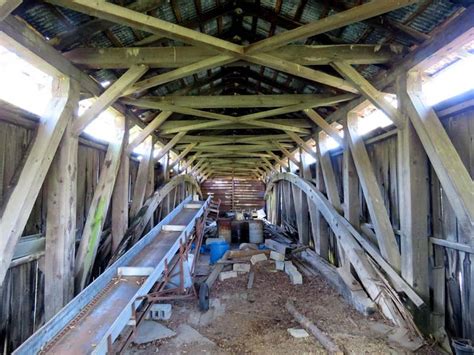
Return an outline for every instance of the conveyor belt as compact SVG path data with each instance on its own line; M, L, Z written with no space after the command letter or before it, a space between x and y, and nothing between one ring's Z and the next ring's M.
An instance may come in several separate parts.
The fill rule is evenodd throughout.
M190 235L195 225L195 220L202 215L209 201L195 201L190 204L191 197L188 197L161 222L74 299L16 350L13 354L35 354L41 352L49 354L106 354L108 342L113 342L129 322L135 309L140 305L141 301L138 297L146 295L163 274L165 260L170 261L179 249L180 241L185 243L185 238ZM141 270L151 271L150 276L118 276L119 268L128 268L132 273ZM184 230L180 231L173 231L163 230L164 225L169 226L183 226Z

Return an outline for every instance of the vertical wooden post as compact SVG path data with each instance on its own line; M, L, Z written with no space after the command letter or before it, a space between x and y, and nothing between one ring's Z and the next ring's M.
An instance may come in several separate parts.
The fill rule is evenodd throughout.
M327 260L329 260L329 226L322 214L318 209L317 218L315 218L316 223L315 230L316 228L315 241L315 251L322 257ZM317 189L321 192L325 192L324 185L323 174L322 174L320 161L317 161L316 170L316 185Z
M312 234L313 247L315 247L316 234L318 233L318 228L317 230L318 223L317 219L319 219L318 210L313 203L311 203L310 199L307 195L306 198L308 208L308 212L310 217L309 221L311 234ZM308 161L309 156L304 153L300 155L301 159L302 171L302 177L309 181L313 178L310 170L310 165ZM308 238L308 242L312 239Z
M107 152L102 166L98 184L97 184L87 217L77 255L75 271L76 271L75 289L78 293L86 286L94 263L101 236L102 230L110 203L120 162L125 128L125 119L122 117L117 117L117 135L115 139L109 143Z
M116 251L128 227L129 209L129 203L130 165L130 160L125 144L122 148L120 166L117 177L113 193L112 200L112 252ZM129 126L128 121L125 125L124 142L128 143L129 137Z
M428 164L427 156L411 122L403 115L404 122L400 125L398 133L398 187L400 203L401 256L401 275L428 304L429 299L428 259L429 255L428 225L429 209ZM399 110L404 114L409 100L406 88L406 77L400 76L397 81L397 95L399 102Z
M135 217L142 206L145 199L146 188L149 177L149 168L152 163L153 159L153 146L152 137L150 136L145 139L144 143L145 147L145 152L141 158L139 166L133 193L132 197L132 201L130 209L130 213L131 219Z
M343 206L345 218L358 230L360 225L360 206L359 185L359 181L351 152L347 143L343 155ZM348 137L347 126L348 125L344 124L345 137Z
M44 304L45 320L49 320L74 297L74 266L75 254L77 178L78 138L73 133L73 120L71 120L66 128L57 152L49 171L47 179L47 210L46 229L45 262L44 270L45 278L45 289ZM76 118L80 91L79 84L71 80L71 112L71 117Z
M364 195L371 218L373 222L380 250L382 255L392 266L395 270L400 271L400 253L386 207L385 207L380 188L375 176L374 170L368 155L363 139L358 132L358 126L359 118L357 114L353 112L349 112L347 119L347 137Z
M68 78L60 77L55 81L56 91L53 99L49 106L48 112L39 123L35 138L31 145L31 148L22 168L18 178L6 203L0 219L0 287L3 282L13 256L15 247L24 229L35 202L65 130L72 117L72 113L77 103L77 95L71 91L72 87Z

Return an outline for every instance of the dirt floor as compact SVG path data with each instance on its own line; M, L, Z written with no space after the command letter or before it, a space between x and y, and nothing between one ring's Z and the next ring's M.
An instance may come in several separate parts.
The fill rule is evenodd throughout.
M292 285L284 272L275 270L274 261L266 261L251 267L255 274L253 289L247 290L248 274L241 274L236 278L226 280L222 282L217 281L211 293L211 306L209 311L205 313L199 312L197 301L173 302L173 314L170 320L161 323L176 332L176 336L142 345L132 345L126 352L130 354L150 354L154 353L171 354L242 354L246 353L265 354L304 354L326 353L312 335L305 338L293 338L286 329L301 327L286 310L285 304L288 299L292 299L297 309L307 317L334 340L347 353L410 353L407 349L390 341L387 334L394 329L377 314L366 318L352 308L320 276L303 276L303 285ZM415 353L437 353L426 345Z

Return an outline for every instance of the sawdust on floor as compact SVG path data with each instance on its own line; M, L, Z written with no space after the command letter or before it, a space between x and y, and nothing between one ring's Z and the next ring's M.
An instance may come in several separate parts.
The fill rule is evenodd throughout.
M384 321L378 313L368 317L363 316L346 303L342 297L322 278L317 276L303 276L303 285L292 285L284 272L276 272L273 261L266 261L251 267L256 274L252 290L247 290L247 282L248 274L241 274L236 278L221 282L217 281L211 292L211 308L206 314L199 311L197 301L173 302L173 314L171 320L162 323L175 331L184 325L190 326L202 335L202 341L191 342L171 340L163 340L138 347L133 345L128 352L135 354L161 353L168 354L206 353L211 354L242 354L246 353L265 354L307 354L326 353L319 343L311 336L304 338L294 338L288 333L287 328L302 328L286 310L285 305L288 298L293 300L297 309L331 337L339 346L349 353L407 353L406 350L389 343L384 335L372 330L379 325L387 327L389 323ZM416 352L427 354L437 353L431 348L426 346Z

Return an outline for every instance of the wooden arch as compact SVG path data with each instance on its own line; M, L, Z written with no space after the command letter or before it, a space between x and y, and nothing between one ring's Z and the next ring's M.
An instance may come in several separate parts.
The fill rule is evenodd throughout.
M275 173L270 177L265 194L265 199L271 198L271 193L275 185L283 180L296 186L305 193L308 199L323 216L336 236L347 257L357 273L361 282L370 298L378 304L384 315L397 325L410 329L413 323L401 312L383 284L387 282L379 269L374 266L372 259L378 264L398 290L402 290L419 309L425 309L426 305L423 300L406 282L380 254L378 250L371 244L342 216L336 210L328 200L311 182L291 173Z
M193 175L180 175L173 177L170 181L156 189L152 196L147 199L142 207L139 211L136 216L131 217L130 225L122 240L116 253L108 264L110 265L136 242L142 235L147 225L150 221L154 213L160 204L174 189L180 185L186 186L191 188L191 194L198 193L201 198L202 194L199 184Z

